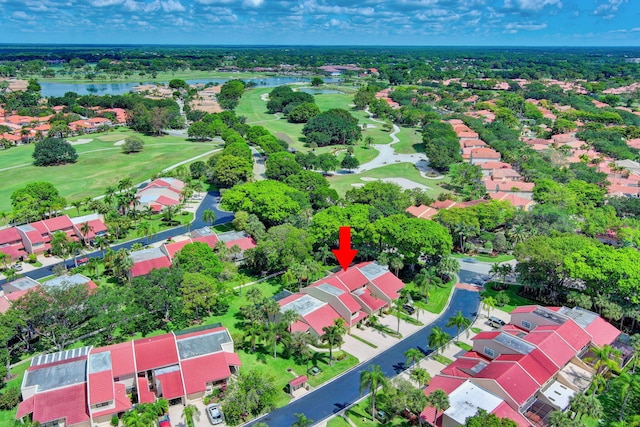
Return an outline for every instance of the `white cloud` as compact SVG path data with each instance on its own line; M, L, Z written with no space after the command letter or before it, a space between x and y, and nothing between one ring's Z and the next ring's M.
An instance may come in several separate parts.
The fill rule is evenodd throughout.
M106 7L111 6L118 5L122 4L124 0L91 0L90 2L92 6L97 7Z
M163 11L168 12L181 12L186 10L184 6L177 0L164 0L161 4Z
M593 12L594 15L601 16L606 19L610 19L614 17L620 6L629 1L627 0L607 0L606 2L598 6Z
M515 33L520 30L530 31L534 31L541 30L547 28L547 24L545 23L538 24L528 23L508 23L505 27L506 32L511 33Z
M236 0L194 0L196 4L206 5L223 4L227 4L232 3Z
M29 15L23 11L15 11L12 13L12 17L17 19L24 20L33 20L34 18L34 16Z
M264 2L264 0L244 0L242 4L244 6L242 7L247 7L256 8L261 6Z
M561 8L562 4L561 0L504 0L504 9L515 9L519 10L523 12L537 12L541 10L546 6L555 5L559 8Z

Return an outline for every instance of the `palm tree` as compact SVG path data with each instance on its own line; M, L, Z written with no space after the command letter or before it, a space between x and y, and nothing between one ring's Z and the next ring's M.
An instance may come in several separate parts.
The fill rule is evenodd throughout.
M164 415L168 413L169 407L168 400L164 399L159 399L151 404L152 406L148 409L157 417Z
M489 296L482 299L482 303L485 308L487 311L487 317L491 316L490 315L491 309L495 308L497 304L497 302L493 296Z
M187 427L194 427L195 423L194 422L194 417L198 422L200 419L200 411L195 405L189 404L184 407L182 414L182 417L186 423Z
M138 224L137 229L137 236L140 237L145 237L145 243L147 244L149 243L149 239L152 233L152 228L151 224L147 221L143 221Z
M378 389L381 386L385 386L387 383L387 379L381 369L380 365L370 365L370 370L361 371L360 378L360 394L362 394L363 390L368 388L371 392L372 406L371 416L373 421L375 421L375 400Z
M105 257L105 251L109 246L109 244L105 236L97 236L94 240L94 245L99 248L102 252L103 258Z
M419 388L421 388L429 383L431 379L430 375L426 369L421 367L415 367L410 373L410 378L416 381Z
M600 348L593 348L591 351L594 355L583 360L590 362L595 361L594 367L596 370L596 374L600 374L607 380L605 389L608 390L609 382L612 372L619 370L619 359L621 356L621 351L607 344Z
M81 234L82 232L84 243L88 244L89 239L88 237L89 233L93 231L93 227L88 223L90 222L85 222L81 224L80 229Z
M625 409L628 401L629 396L632 392L636 393L640 392L640 376L636 375L630 375L627 372L621 373L615 383L620 385L620 391L622 402L622 404L619 416L619 420L623 420L624 416Z
M555 410L557 411L552 411L549 415L547 422L550 427L566 427L571 425L572 421L567 414L561 411Z
M101 262L102 261L98 258L94 257L88 260L87 267L88 271L93 273L95 276L98 272L98 269Z
M122 178L118 183L117 187L118 191L123 192L131 187L132 187L133 183L131 178Z
M3 252L0 252L0 262L3 265L5 270L8 269L8 261L10 261L11 257L11 256Z
M411 362L412 367L416 370L418 361L422 359L425 355L417 348L414 347L410 348L406 351L404 353L407 363Z
M291 325L296 322L299 318L299 314L295 311L291 309L287 309L282 315L281 318L281 322L285 324L287 328L288 331L291 332Z
M460 271L460 265L456 258L449 256L441 258L436 267L436 271L439 276L444 277L444 276L451 277L451 275L456 274Z
M429 335L428 340L428 344L438 355L438 352L444 349L451 340L451 336L439 327L434 327Z
M390 256L389 267L391 268L395 271L395 275L398 276L400 270L404 267L404 263L402 257L398 256L392 256L391 258Z
M434 420L433 424L435 427L437 418L438 412L446 410L449 406L449 402L448 395L441 389L436 389L427 396L429 406L434 407L435 411Z
M113 204L115 193L116 195L116 190L114 187L110 186L105 190L105 194L104 199L106 204L110 206Z
M211 227L215 222L216 220L216 214L214 210L212 209L205 209L202 217L204 221L208 222Z
M321 342L326 342L329 346L329 352L330 364L332 363L333 359L332 351L335 346L342 343L342 328L334 324L334 325L322 327L324 333L320 337Z
M313 424L313 420L310 419L305 416L305 414L301 413L302 414L297 413L295 414L296 420L291 426L292 427L309 427Z
M151 427L155 425L156 418L148 412L142 412L135 408L125 412L122 418L122 422L125 427Z
M370 135L369 135L364 138L364 142L366 146L371 146L373 144L374 140L374 138Z
M71 202L71 206L72 206L77 209L77 216L80 216L80 210L81 208L84 204L83 200L76 200Z
M459 340L460 330L468 328L471 324L471 320L465 317L459 309L456 315L450 318L449 317L446 327L450 327L455 326L457 330L457 343Z

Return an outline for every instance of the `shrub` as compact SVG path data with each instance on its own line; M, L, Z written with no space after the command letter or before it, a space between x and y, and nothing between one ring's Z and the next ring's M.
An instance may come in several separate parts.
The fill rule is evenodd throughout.
M28 262L32 264L35 264L37 261L37 255L33 254L29 254L28 258Z
M509 303L510 302L510 298L506 293L505 291L499 291L495 296L496 305L501 307Z
M124 145L123 143L122 150L125 154L134 153L142 151L144 145L144 141L140 137L133 135L126 137Z
M14 387L7 389L4 394L0 394L0 409L5 410L10 410L17 406L20 400L20 391L18 387Z

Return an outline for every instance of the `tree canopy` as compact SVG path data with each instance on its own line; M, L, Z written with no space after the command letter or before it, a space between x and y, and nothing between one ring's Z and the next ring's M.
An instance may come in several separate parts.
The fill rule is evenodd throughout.
M74 147L68 142L59 138L46 138L37 143L32 156L34 160L33 164L37 166L49 166L60 165L68 163L74 163L77 161L78 155Z

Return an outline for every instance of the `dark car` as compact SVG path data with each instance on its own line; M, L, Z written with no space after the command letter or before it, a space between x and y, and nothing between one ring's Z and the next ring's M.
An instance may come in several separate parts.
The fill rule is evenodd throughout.
M415 309L413 306L406 304L401 307L410 315L412 315L415 313Z
M476 259L468 257L462 259L463 262L472 263L477 263L478 261Z

